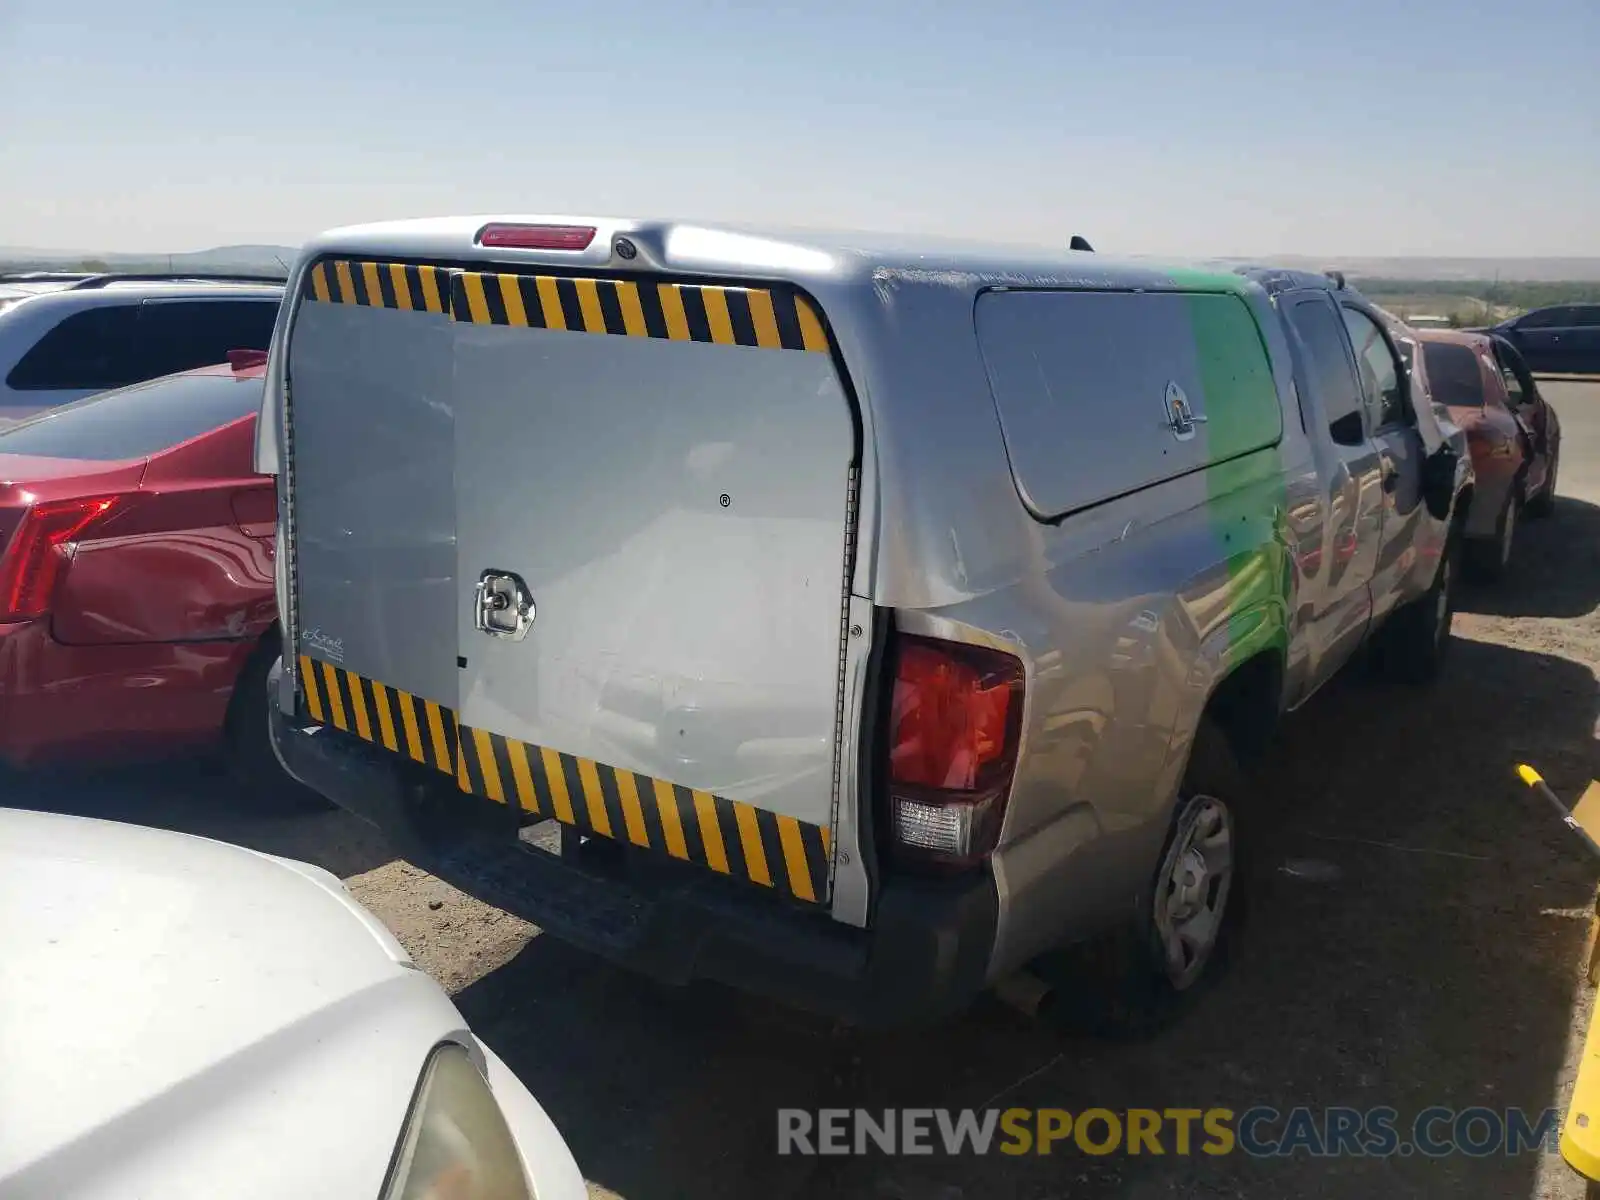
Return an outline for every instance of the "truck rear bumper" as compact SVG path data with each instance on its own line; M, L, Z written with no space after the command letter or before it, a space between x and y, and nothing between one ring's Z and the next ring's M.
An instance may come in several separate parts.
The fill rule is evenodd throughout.
M927 1024L964 1009L984 988L997 928L998 894L989 872L948 880L886 880L880 885L871 929L848 927L819 912L783 906L740 885L671 863L633 863L619 872L615 855L587 855L572 847L558 855L522 842L506 809L453 791L448 780L335 730L292 719L272 705L272 744L285 769L302 783L385 831L402 856L467 892L613 962L672 984L708 979L824 1014L874 1026Z

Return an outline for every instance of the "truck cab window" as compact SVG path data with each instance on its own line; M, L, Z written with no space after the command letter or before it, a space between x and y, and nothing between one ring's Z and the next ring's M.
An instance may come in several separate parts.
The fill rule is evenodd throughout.
M1336 314L1327 300L1318 296L1299 300L1288 307L1289 322L1303 345L1305 353L1304 372L1311 387L1321 401L1333 440L1342 445L1361 445L1366 438L1362 419L1363 397L1351 360L1346 335Z
M1373 429L1378 429L1410 423L1405 397L1404 371L1377 323L1362 311L1343 305L1341 311L1356 356L1366 405Z

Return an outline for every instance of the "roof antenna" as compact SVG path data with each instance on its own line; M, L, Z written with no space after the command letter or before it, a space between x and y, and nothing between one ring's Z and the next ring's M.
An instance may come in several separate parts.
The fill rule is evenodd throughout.
M1325 272L1326 277L1334 284L1336 289L1342 290L1346 288L1346 279L1343 272L1336 270L1329 270Z
M1078 251L1093 252L1093 248L1087 240L1080 235L1074 234L1071 238L1069 245L1069 250Z

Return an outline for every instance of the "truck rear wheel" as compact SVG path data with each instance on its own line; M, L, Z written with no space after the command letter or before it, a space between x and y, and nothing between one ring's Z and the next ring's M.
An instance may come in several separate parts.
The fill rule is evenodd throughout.
M1241 818L1251 807L1249 783L1221 726L1209 717L1201 721L1158 863L1130 924L1093 944L1064 952L1056 969L1039 972L1056 987L1042 1010L1060 1025L1114 1037L1141 1036L1159 1031L1190 1009L1227 968L1245 911L1247 847L1240 839Z

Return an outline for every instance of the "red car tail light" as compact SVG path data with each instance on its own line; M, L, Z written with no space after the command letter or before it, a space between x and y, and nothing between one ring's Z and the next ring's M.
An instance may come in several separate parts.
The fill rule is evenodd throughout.
M899 639L889 735L889 809L894 853L909 860L953 866L969 865L991 854L997 844L1017 760L1024 692L1024 673L1021 661L1008 653L984 647L909 636Z
M112 495L36 503L27 510L0 559L0 621L27 620L47 613L71 543L126 502L126 496Z

